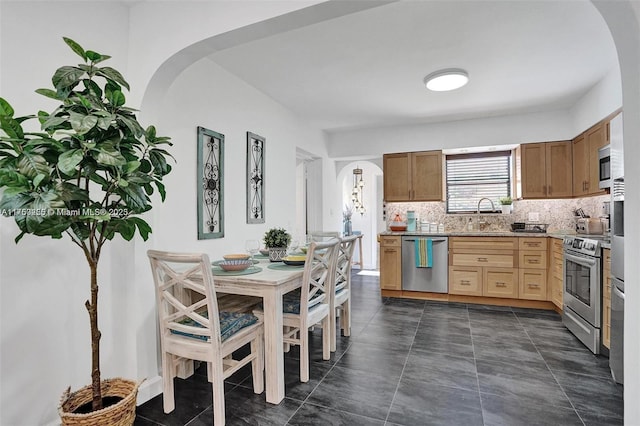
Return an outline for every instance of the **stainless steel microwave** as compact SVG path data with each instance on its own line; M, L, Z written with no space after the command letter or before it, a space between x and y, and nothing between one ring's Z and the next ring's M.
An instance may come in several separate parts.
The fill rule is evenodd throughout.
M599 189L611 188L611 148L609 144L599 149Z

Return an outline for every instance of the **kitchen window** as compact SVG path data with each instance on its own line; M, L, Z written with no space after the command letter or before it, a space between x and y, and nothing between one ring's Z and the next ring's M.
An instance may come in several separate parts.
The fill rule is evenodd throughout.
M479 200L485 197L493 201L496 209L499 209L499 198L511 196L511 151L446 155L446 189L447 213L465 213L476 212ZM483 212L490 212L491 203L484 201L481 206Z

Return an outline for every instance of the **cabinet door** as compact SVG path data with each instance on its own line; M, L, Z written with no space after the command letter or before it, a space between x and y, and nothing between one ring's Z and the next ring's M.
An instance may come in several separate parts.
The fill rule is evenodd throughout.
M482 296L483 292L482 279L482 268L476 267L465 267L453 266L449 268L449 293L453 294L475 296Z
M606 128L604 122L588 130L585 137L586 139L589 152L589 164L588 173L587 194L604 194L605 190L599 189L599 149L607 144Z
M571 197L573 194L572 149L571 141L564 141L562 142L553 142L545 144L546 154L546 194L547 198L554 198Z
M384 199L389 202L398 201L410 201L410 161L408 153L400 153L398 154L384 154L383 160Z
M401 281L401 247L385 246L381 246L380 267L380 285L381 289L390 290L402 290Z
M519 299L536 300L546 300L547 296L547 291L546 287L547 283L547 273L545 269L519 269Z
M412 193L411 198L416 201L440 201L443 199L442 194L442 155L440 151L429 151L427 152L416 152L411 154Z
M551 279L552 292L551 295L551 300L558 308L563 309L563 280L554 275Z
M585 195L587 192L587 182L589 178L589 155L586 140L583 133L574 139L572 145L573 167L573 196Z
M521 145L522 197L525 198L546 198L546 153L545 143L532 143Z
M518 269L508 268L503 269L499 268L484 268L483 285L483 295L489 297L512 298L518 298Z

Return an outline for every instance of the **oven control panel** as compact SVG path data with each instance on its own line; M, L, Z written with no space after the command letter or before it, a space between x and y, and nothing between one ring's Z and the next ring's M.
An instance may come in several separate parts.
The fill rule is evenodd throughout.
M566 249L575 251L593 256L599 256L600 252L600 242L596 240L589 239L578 237L568 236L564 238L563 244Z

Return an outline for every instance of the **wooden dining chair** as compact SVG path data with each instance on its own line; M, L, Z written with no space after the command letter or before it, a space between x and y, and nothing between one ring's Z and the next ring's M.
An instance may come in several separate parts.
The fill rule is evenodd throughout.
M357 235L350 235L352 236L343 237L340 241L337 261L336 266L336 274L335 291L330 294L330 302L331 352L336 352L336 346L337 335L336 324L336 318L339 314L340 322L340 330L342 330L345 336L350 336L351 322L351 297L350 289L351 279L352 259L356 241L360 237Z
M258 394L264 391L264 332L262 320L251 314L236 312L220 312L218 308L210 261L206 254L173 253L149 250L148 254L155 283L161 347L163 386L163 408L165 413L170 413L175 409L174 390L174 379L178 364L186 359L207 362L208 378L212 384L213 398L214 425L221 426L225 424L224 380L248 363L252 365L253 384L254 392ZM239 360L233 360L232 353L249 343L251 353Z
M298 345L300 349L300 382L309 382L309 328L319 324L322 330L323 360L330 360L331 331L330 326L330 309L329 304L331 292L335 291L335 272L340 240L335 238L325 242L312 242L308 248L304 269L301 288L285 294L283 298L283 338L285 345ZM262 319L264 315L263 310L255 310L254 314Z

